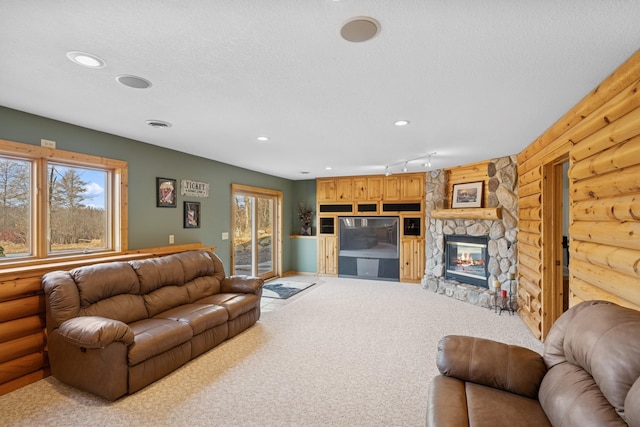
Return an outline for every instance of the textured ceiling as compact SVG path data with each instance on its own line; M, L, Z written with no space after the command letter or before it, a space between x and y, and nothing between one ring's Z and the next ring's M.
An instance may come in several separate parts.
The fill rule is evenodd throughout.
M391 163L400 164L435 151L432 168L454 166L520 152L605 78L640 47L640 0L457 0L164 0L109 1L0 0L0 105L294 180L336 175L379 174ZM352 43L340 38L341 25L356 16L371 16L381 23L380 34L368 42ZM69 61L64 54L72 50L90 52L105 59L107 67L88 70ZM154 85L148 89L132 89L114 80L121 73L147 78ZM171 129L153 129L145 123L150 119L169 121ZM418 159L407 164L410 171L426 170ZM399 118L411 121L407 127L393 126ZM261 134L271 138L267 143L255 140Z

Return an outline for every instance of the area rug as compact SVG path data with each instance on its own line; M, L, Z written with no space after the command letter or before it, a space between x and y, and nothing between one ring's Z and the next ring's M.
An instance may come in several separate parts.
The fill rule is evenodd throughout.
M269 282L263 286L263 297L281 299L287 299L315 284L315 282L301 282L281 280L274 280L276 281Z

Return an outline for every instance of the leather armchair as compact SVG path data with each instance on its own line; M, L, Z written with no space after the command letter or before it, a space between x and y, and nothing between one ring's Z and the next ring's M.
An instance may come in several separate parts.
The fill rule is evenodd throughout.
M465 336L446 336L439 341L436 363L441 374L430 383L426 426L511 426L580 426L627 426L640 427L640 312L603 301L588 301L577 305L563 314L553 326L545 342L543 355L524 348L484 339Z

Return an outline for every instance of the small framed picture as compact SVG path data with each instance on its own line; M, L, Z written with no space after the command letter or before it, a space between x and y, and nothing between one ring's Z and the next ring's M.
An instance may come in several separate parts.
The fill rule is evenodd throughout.
M481 182L475 182L460 184L454 184L453 191L452 208L468 208L481 207L482 203L482 197L484 182L480 181Z
M176 180L174 179L156 177L156 185L157 193L156 197L157 201L157 207L168 207L173 208L177 207L176 188Z
M200 228L201 221L200 202L196 202L184 201L184 228Z

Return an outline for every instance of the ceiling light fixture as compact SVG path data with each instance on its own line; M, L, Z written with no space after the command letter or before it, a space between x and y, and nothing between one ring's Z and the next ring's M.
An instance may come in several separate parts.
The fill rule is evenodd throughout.
M259 141L269 141L269 138L265 136L258 136L256 139Z
M348 41L357 43L367 41L375 37L380 32L380 25L378 21L370 17L355 17L344 24L340 31L342 38Z
M395 122L394 125L399 126L405 126L409 124L410 122L406 120L399 120Z
M160 120L147 120L146 123L151 127L158 129L168 128L172 126L172 124L168 122Z
M145 89L151 87L152 83L144 78L132 75L120 75L116 77L117 81L122 84L129 87L139 89Z
M106 66L106 62L101 58L95 55L84 52L76 51L69 51L66 55L68 59L72 61L77 64L90 68L102 68Z
M427 161L421 165L424 167L431 167L431 161L432 157L436 155L436 151L428 154L415 158L408 160L404 160L393 163L385 166L385 176L391 176L393 168L398 166L403 165L401 172L408 172L409 169L408 164L420 160L427 159Z

